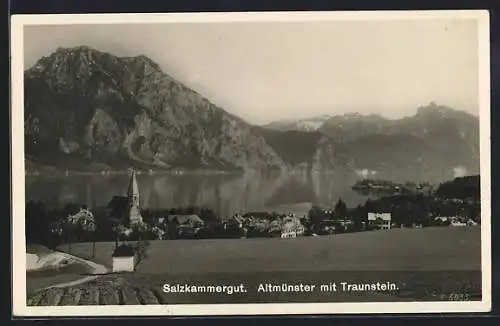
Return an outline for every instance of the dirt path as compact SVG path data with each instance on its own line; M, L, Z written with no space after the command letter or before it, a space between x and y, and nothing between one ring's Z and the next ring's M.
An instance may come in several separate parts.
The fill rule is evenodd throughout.
M69 287L84 283L95 279L101 275L107 274L109 272L108 268L103 265L78 257L62 252L57 253L66 259L71 260L87 265L91 270L90 275L74 281L61 283L47 287L44 289L53 288L62 288Z

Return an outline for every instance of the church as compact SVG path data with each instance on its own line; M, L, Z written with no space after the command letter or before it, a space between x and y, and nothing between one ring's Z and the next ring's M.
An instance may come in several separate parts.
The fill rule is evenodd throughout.
M129 227L140 224L143 224L143 219L140 210L139 189L135 170L132 170L130 177L126 196L114 196L108 204L107 207L110 219Z

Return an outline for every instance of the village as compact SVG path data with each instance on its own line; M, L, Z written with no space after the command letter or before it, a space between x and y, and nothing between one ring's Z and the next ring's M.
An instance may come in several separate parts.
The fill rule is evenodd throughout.
M467 196L463 198L445 198L437 199L433 196L418 195L383 197L377 200L368 199L364 206L348 209L342 199L330 207L322 207L309 203L298 203L271 208L262 211L239 213L229 217L217 217L210 209L198 208L159 210L149 210L140 208L139 189L135 172L131 172L126 196L113 196L106 208L92 209L76 204L62 211L54 212L44 211L43 204L27 203L27 232L29 241L32 228L39 231L41 227L48 229L43 239L31 239L39 242L52 243L54 247L62 242L97 241L158 240L219 238L276 237L286 239L304 236L317 236L341 233L380 230L388 230L392 228L418 228L430 226L456 226L477 225L480 221L478 200ZM33 222L34 215L37 221Z

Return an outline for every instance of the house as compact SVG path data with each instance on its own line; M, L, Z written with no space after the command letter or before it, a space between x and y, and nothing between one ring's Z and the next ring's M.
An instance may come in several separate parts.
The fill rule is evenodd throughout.
M244 227L245 219L241 215L237 214L228 218L226 222L224 224L224 228L227 229L232 228L236 228L240 229Z
M163 229L158 226L153 226L151 229L151 231L154 235L156 240L163 240L165 236L166 233L164 229Z
M379 213L369 212L368 215L368 223L369 223L376 226L377 227L382 230L389 230L391 227L391 213Z
M268 233L272 219L272 215L267 212L250 212L243 215L244 222L244 226L249 229L256 230L260 233L265 232L263 233Z
M168 222L171 223L173 222L178 224L179 226L183 226L200 227L204 225L204 222L198 215L194 214L177 214L173 215L169 215L167 218Z
M295 237L304 235L305 229L305 228L297 217L286 217L283 221L281 229L281 238L295 238Z
M465 226L468 224L466 223L465 223L457 219L456 219L452 221L450 225L454 227L457 226Z
M334 234L337 229L336 225L336 221L332 220L324 220L320 222L320 225L319 234L324 235L330 235Z
M283 221L281 218L276 218L270 221L269 221L267 229L268 234L273 237L281 237L282 233L282 229Z
M199 229L203 227L205 223L198 215L194 214L188 214L184 215L180 214L174 215L168 215L167 220L170 228L175 226L177 232L177 236L184 238L189 238L194 237L198 233Z
M80 208L80 211L73 215L68 216L65 220L69 223L75 224L79 224L83 226L90 226L93 224L95 224L93 215L91 211L86 208Z
M254 220L268 220L272 217L270 213L266 212L248 212L243 215L244 218Z
M435 216L432 223L435 225L441 226L446 225L450 225L452 220L456 219L456 217L450 216Z
M294 231L287 231L289 232L284 232L281 234L281 238L285 239L286 238L295 238L297 237L297 233Z
M339 219L337 220L338 224L342 227L346 229L354 224L354 221L345 217L341 219Z
M434 221L438 222L443 223L450 221L454 218L453 217L441 216L436 216L435 218L434 216Z
M309 212L313 206L312 203L305 202L307 203L300 203L284 205L275 206L266 208L265 210L269 212L273 212L279 215L283 215L287 216L303 218L301 217L307 217Z
M126 245L123 245L116 247L112 255L112 261L113 269L112 267L113 272L133 272L135 269L135 253L133 247Z

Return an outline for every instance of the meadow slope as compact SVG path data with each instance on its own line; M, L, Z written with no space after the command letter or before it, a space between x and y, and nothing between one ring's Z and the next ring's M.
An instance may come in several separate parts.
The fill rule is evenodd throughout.
M136 272L151 274L203 272L296 271L445 271L480 270L481 266L480 254L481 236L480 227L435 227L419 229L395 229L388 231L377 231L291 239L270 238L151 241L147 259L140 263ZM110 267L114 242L96 243L96 254L95 261ZM83 258L91 258L91 243L78 243L72 245L72 253ZM67 246L60 246L61 251L67 250Z
M235 239L152 241L147 260L140 263L135 273L109 274L83 284L62 288L52 288L28 293L27 304L35 306L70 305L160 304L294 302L338 302L447 301L453 293L461 293L465 300L481 300L480 227L399 229L317 237L308 237L293 239ZM319 285L342 281L359 283L374 282L394 282L398 287L397 291L383 292L378 291L360 292L315 292L288 294L258 292L259 284L306 283ZM248 292L230 295L219 293L166 293L161 290L166 283L173 284L216 285L244 285ZM114 243L97 243L95 262L110 266ZM72 254L89 258L92 244L80 243L72 245Z

